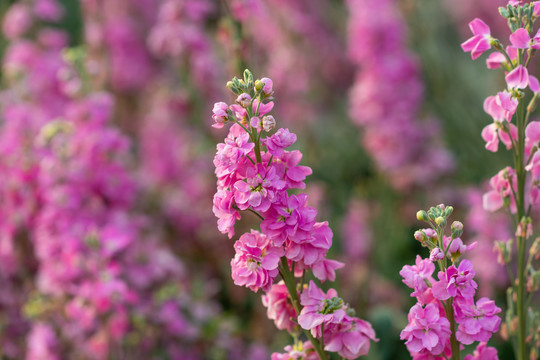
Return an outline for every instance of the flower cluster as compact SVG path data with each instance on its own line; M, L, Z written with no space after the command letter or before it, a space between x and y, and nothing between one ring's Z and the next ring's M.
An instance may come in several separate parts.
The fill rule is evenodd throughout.
M414 56L406 47L406 25L400 13L397 0L349 0L347 3L350 14L348 33L348 49L350 61L358 68L354 84L349 93L350 104L349 115L353 122L362 129L362 139L363 145L379 170L388 176L395 188L405 189L415 185L430 183L437 179L440 175L452 169L453 161L447 150L432 140L438 137L439 131L437 121L422 122L418 121L424 91L418 64Z
M415 238L430 250L430 257L423 259L417 254L416 265L405 265L400 273L405 284L415 291L410 295L417 298L417 304L412 307L408 315L409 323L401 333L401 339L406 340L406 345L413 358L422 358L422 356L437 356L442 359L459 359L460 346L480 342L478 350L491 338L492 334L498 331L501 319L497 315L501 310L494 302L485 297L475 301L474 297L478 286L474 279L475 273L472 262L468 260L459 260L460 256L473 248L475 244L468 246L464 245L460 237L463 232L463 224L457 221L451 224L451 236L443 235L447 220L453 210L451 206L438 205L427 212L423 211L418 212L418 219L431 225L431 228L420 230L415 233ZM439 266L438 280L434 279L435 264ZM447 266L448 259L452 265Z
M243 217L243 212L250 211L261 219L261 232L253 231L242 235L235 245L236 255L231 262L234 284L248 287L255 292L261 289L266 293L263 297L263 302L268 308L268 317L274 320L278 328L293 331L301 327L311 343L308 347L297 341L292 347L287 347L288 354L273 354L273 360L288 356L296 359L327 358L325 351L335 352L349 360L368 353L371 340L375 340L375 334L370 324L352 315L351 309L337 295L336 290L331 289L325 294L313 281L297 290L298 279L303 280L308 270L320 281L335 280L335 271L343 266L339 261L327 259L327 253L332 244L332 232L327 222L316 222L317 210L308 205L307 194L291 194L288 190L305 188L304 180L311 172L310 168L299 165L302 155L299 150L287 150L297 140L296 135L287 129L280 128L274 134L267 134L277 125L274 117L268 113L273 109L273 83L269 78L255 79L249 70L245 70L243 79L235 78L226 85L237 97L234 104L216 103L213 109L214 128L221 128L228 123L232 123L224 143L218 144L214 163L216 167L217 191L214 197L214 213L218 218L218 229L233 238L235 222ZM274 283L279 272L283 282Z
M529 73L529 65L540 45L540 31L536 23L540 16L540 2L509 1L506 7L499 7L499 14L507 21L510 32L506 44L493 36L489 26L483 20L476 18L469 23L473 36L462 44L462 49L470 53L474 61L485 52L494 49L486 61L488 69L504 69L505 87L494 95L488 97L484 103L484 110L494 121L484 128L481 135L486 143L486 150L493 152L498 151L500 142L513 154L514 166L506 166L490 179L490 190L483 195L483 206L486 211L492 212L505 208L510 213L516 226L515 231L515 239L517 259L517 269L514 276L513 270L508 271L512 286L508 290L509 307L506 317L509 335L517 337L516 355L518 359L535 358L538 345L538 337L527 341L528 334L535 331L540 323L536 320L528 321L527 318L538 319L539 312L531 308L527 309L526 292L533 293L538 290L538 279L540 275L532 260L539 252L531 242L533 231L533 223L531 217L531 210L538 206L540 190L540 122L531 120L531 115L539 102L540 86L538 78ZM496 243L496 249L499 255L499 264L511 265L514 239L496 239L504 241ZM465 340L470 340L468 336L461 336ZM469 312L467 316L471 317L474 312ZM479 327L469 321L469 325Z

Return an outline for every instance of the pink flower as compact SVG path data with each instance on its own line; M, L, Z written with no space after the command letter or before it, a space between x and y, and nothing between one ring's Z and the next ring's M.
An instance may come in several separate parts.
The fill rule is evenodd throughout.
M464 245L463 241L459 238L451 239L451 237L445 236L443 239L443 244L447 250L447 254L450 256L458 257L466 252L475 248L478 242L474 242L469 245Z
M234 184L234 196L236 204L240 210L245 210L250 207L257 211L265 212L269 209L272 203L278 201L278 196L280 191L285 189L286 183L276 174L276 170L273 166L267 167L262 164L257 164L257 168L251 167L248 168L245 181L241 179Z
M300 297L300 301L303 308L298 317L298 323L303 329L310 330L315 337L320 333L320 326L323 324L327 325L340 323L347 316L345 311L347 307L344 304L342 299L338 297L336 289L329 289L326 295L312 280L307 288L303 291Z
M495 152L498 150L499 140L500 139L508 150L512 148L512 139L517 142L517 128L514 124L506 122L505 124L497 122L485 126L480 135L486 143L485 148L491 152ZM510 136L504 127L505 126L509 128Z
M250 95L246 93L242 93L237 97L236 102L244 108L248 108L251 103L252 99Z
M375 336L375 333L370 323L355 317L334 327L336 328L331 327L328 332L325 330L324 338L325 342L324 350L338 353L342 358L349 359L355 359L361 356L368 354L371 340L378 341Z
M431 250L429 260L433 262L440 260L442 260L444 257L444 253L441 249L437 247Z
M531 153L532 148L536 146L538 148L540 144L540 122L538 121L531 121L527 126L525 130L525 150L528 155Z
M494 69L499 68L502 64L506 64L507 63L507 59L502 53L498 52L494 52L490 54L486 60L487 67L490 69ZM517 48L512 46L507 46L506 51L511 60L513 61L517 59Z
M317 211L313 208L307 206L308 197L306 194L292 195L288 196L284 194L280 202L272 205L264 220L261 224L261 230L269 237L273 240L276 246L280 246L284 244L286 240L290 240L296 243L302 243L312 240L312 231L315 224L315 218Z
M235 222L241 218L240 214L233 207L233 201L234 197L232 192L224 189L219 189L214 196L213 205L213 211L215 215L218 219L218 230L223 234L227 233L230 240L234 234L234 226Z
M273 353L271 356L271 360L320 360L320 358L310 342L302 342L300 341L297 346L287 345L284 349L287 353Z
M530 37L528 31L523 28L518 28L514 33L510 35L510 41L515 48L522 49L530 49L528 48L536 49L540 49L540 29L533 38Z
M509 89L524 89L528 86L529 80L529 75L527 69L523 65L519 65L506 75L505 78L507 85Z
M14 39L23 36L32 24L33 19L29 8L27 5L20 3L15 3L8 9L3 18L2 30L7 39Z
M213 115L212 117L215 122L212 126L212 127L217 128L221 128L223 127L225 122L228 120L228 116L227 112L229 107L226 103L222 102L218 102L214 104L213 111Z
M236 253L235 257L231 260L232 276L235 284L239 286L245 286L256 292L261 288L265 291L270 290L274 279L278 273L278 265L283 252L282 248L273 246L271 240L264 235L252 229L250 233L246 233L241 236L234 246Z
M247 157L252 151L254 147L254 143L250 142L249 136L245 131L235 135L234 131L239 127L231 126L229 135L225 138L224 143L217 144L217 152L214 158L215 172L218 179L218 185L222 187L229 187L240 178L244 178L239 176L240 169L244 169L249 161Z
M494 301L484 297L478 300L475 305L472 299L462 299L458 298L454 303L454 308L456 311L456 320L459 324L456 334L457 340L466 345L470 345L475 341L486 342L491 338L492 334L498 331L501 320L496 314L500 313L501 309L495 305Z
M423 259L417 254L416 261L416 265L408 266L410 265L405 265L400 272L400 274L403 278L403 282L410 288L415 290L410 296L420 296L429 288L428 284L434 282L432 275L435 269L435 265L433 263L430 259Z
M472 262L468 260L463 260L457 269L454 264L448 268L445 272L439 271L438 276L440 281L433 284L432 289L434 297L440 300L446 300L450 297L454 297L458 296L469 299L474 296L477 286L476 282L473 279L475 274Z
M279 283L272 285L271 289L262 296L262 301L264 306L267 307L267 314L268 318L273 320L277 328L281 330L286 330L292 332L297 327L297 323L293 320L298 316L290 300L288 289L282 280Z
M324 259L312 265L312 271L314 276L323 282L326 280L335 281L336 276L335 271L345 266L343 263L336 260Z
M288 147L292 145L298 139L294 133L290 133L288 129L280 128L275 134L271 136L266 138L264 142L268 150L272 155L276 156L280 156L283 154L283 150Z
M492 347L487 347L487 343L479 343L476 349L472 355L470 354L465 356L463 360L499 360L498 354L496 349Z
M468 24L474 36L461 44L463 51L467 52L471 52L472 59L474 60L480 56L484 52L491 48L491 42L492 38L491 36L489 27L483 21L478 18L476 18Z
M263 89L263 93L268 96L272 95L274 93L273 88L273 82L271 79L267 78L262 78L261 81L264 84Z
M275 165L282 177L287 183L287 187L290 188L304 189L305 185L304 181L306 177L312 174L311 168L304 166L298 166L302 158L302 153L297 150L293 151L284 151L282 155L279 157L279 161L275 161Z
M492 190L484 194L483 199L483 206L486 211L494 212L504 206L506 198L510 200L510 210L515 213L515 201L513 198L512 187L513 191L517 191L517 179L514 169L507 167L498 172L497 174L490 179L490 185Z
M406 340L406 345L410 353L428 352L433 355L439 355L444 351L446 343L449 339L451 334L450 325L448 320L440 315L438 305L434 303L430 303L423 308L421 304L417 304L412 307L408 315L409 323L401 333L400 338Z

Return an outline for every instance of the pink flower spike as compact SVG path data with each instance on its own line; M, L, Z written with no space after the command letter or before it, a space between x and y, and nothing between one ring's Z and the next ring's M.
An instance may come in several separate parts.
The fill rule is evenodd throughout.
M509 89L525 89L528 85L529 77L527 69L524 66L520 65L506 75L505 79L507 83Z
M472 59L474 60L479 57L482 53L491 48L491 36L489 27L483 21L478 18L476 18L468 24L474 36L469 39L460 45L465 52L471 52Z
M510 41L514 47L521 49L526 49L530 47L531 47L531 39L527 30L523 28L518 28L514 33L510 35Z

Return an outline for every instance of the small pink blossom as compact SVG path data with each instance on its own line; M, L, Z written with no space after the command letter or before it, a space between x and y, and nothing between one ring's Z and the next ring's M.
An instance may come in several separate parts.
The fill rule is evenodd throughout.
M300 301L303 308L298 317L298 323L303 329L310 330L315 337L320 333L320 327L323 323L324 325L340 323L346 316L346 306L341 298L337 297L337 291L330 288L326 294L312 281L310 281L308 288L303 291L300 297Z
M278 273L278 266L280 259L283 254L283 248L272 246L272 241L263 234L251 229L251 233L246 233L241 236L234 246L236 253L235 257L231 260L232 276L235 284L239 286L245 286L256 292L261 288L265 291L270 290L273 282Z
M263 89L263 93L268 96L272 95L274 93L273 88L273 82L271 79L267 78L262 78L261 81L264 84Z
M498 172L497 174L490 179L490 186L493 189L483 195L483 206L486 211L493 212L503 207L505 203L505 199L510 199L510 210L515 213L515 201L513 198L513 191L517 191L517 179L515 171L511 167L506 167Z
M408 315L409 323L401 333L400 338L406 340L406 346L411 353L427 352L433 355L439 355L445 350L445 346L451 335L450 324L446 318L440 315L439 307L434 303L429 303L424 308L421 304L417 304L412 307Z
M234 196L236 204L240 210L247 210L250 206L253 210L265 212L269 209L272 203L278 201L278 196L280 191L285 189L286 183L276 174L276 170L273 166L267 167L262 164L257 164L257 168L251 167L248 168L245 181L241 180L234 183Z
M321 360L310 341L304 342L299 341L298 345L294 346L288 344L284 349L287 353L273 353L271 356L271 360Z
M337 352L342 358L349 359L356 359L361 356L367 355L370 348L370 341L378 341L375 336L375 333L370 323L358 318L351 318L334 327L330 326L327 332L325 328L324 336L325 344L324 350L332 352Z
M431 250L429 260L433 262L440 260L442 260L444 257L444 253L441 249L437 247Z
M511 149L513 144L512 139L517 142L517 128L514 124L506 122L505 124L496 122L486 126L482 131L481 135L483 139L486 143L485 148L491 152L495 152L498 150L499 138L503 143L507 149ZM505 130L504 126L508 127L510 134Z
M507 59L502 53L498 52L494 52L490 54L486 60L487 67L490 69L494 69L498 68L503 64L507 64ZM506 51L511 61L515 61L517 58L518 53L517 52L517 48L512 46L507 46Z
M523 28L518 28L514 33L510 35L510 41L515 48L522 49L530 49L528 48L536 49L540 49L540 31L536 33L536 35L531 38L527 30Z
M501 312L500 308L496 306L494 301L484 297L480 299L474 304L473 299L465 299L457 298L454 304L454 308L456 311L456 320L459 324L456 334L457 340L466 345L470 345L475 341L486 342L491 338L492 334L498 331L501 319L497 314Z
M267 314L268 318L273 320L277 328L281 330L286 330L290 332L297 328L297 324L294 320L298 316L290 299L287 287L281 280L278 284L273 284L269 291L266 292L262 297L263 306L267 307Z
M528 86L529 80L529 75L527 69L523 65L519 65L506 75L505 78L507 85L509 89L524 89Z
M492 38L491 36L490 29L480 18L476 18L468 24L474 36L461 44L463 51L467 52L471 52L472 59L474 60L480 56L484 52L491 48L491 42Z
M463 360L499 360L498 354L496 349L492 347L487 347L487 343L479 343L473 354L466 355Z
M475 248L478 242L474 242L469 245L464 245L464 244L461 238L456 238L452 240L451 237L444 236L443 243L447 252L449 256L457 257L464 254L466 252L471 250Z
M284 149L292 145L298 139L294 133L290 133L288 129L280 128L275 134L271 136L266 138L264 142L268 150L272 155L277 156L282 156Z
M403 278L403 282L410 288L414 290L411 296L420 296L428 289L430 284L435 281L433 280L432 275L435 270L435 266L430 259L423 259L417 254L416 261L416 265L408 266L410 265L405 265L400 272L400 274Z
M336 277L335 270L342 268L346 265L344 263L334 260L327 259L323 259L323 260L316 263L312 265L312 270L315 277L323 282L327 280L331 281L335 281Z
M248 108L251 103L252 99L250 95L246 93L243 93L239 95L236 100L237 103L244 108Z
M227 111L229 107L226 103L222 102L218 102L214 104L213 111L213 115L212 117L215 122L212 126L212 127L217 128L221 128L223 127L225 122L228 120L228 116Z
M218 220L217 222L219 231L224 234L228 234L229 239L234 236L234 226L235 222L241 218L240 214L237 210L233 208L233 204L234 196L232 192L224 189L219 189L214 196L213 205L213 211Z
M474 296L477 286L476 282L473 279L475 274L472 262L468 260L463 260L457 269L454 264L448 268L445 273L441 271L437 274L440 281L433 283L432 289L434 297L442 301L446 300L451 297L456 297L458 296L469 299Z

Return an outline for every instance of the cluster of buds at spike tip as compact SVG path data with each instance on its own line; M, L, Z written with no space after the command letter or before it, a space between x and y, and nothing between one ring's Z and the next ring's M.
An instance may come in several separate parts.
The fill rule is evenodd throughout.
M262 129L268 133L276 127L276 121L272 115L266 115L273 109L273 83L271 79L265 78L255 80L251 72L246 69L241 80L235 77L227 83L227 88L236 95L235 104L229 105L224 102L219 102L214 105L212 117L214 121L213 128L222 128L226 122L231 122L237 123L245 128L249 127L258 131Z

